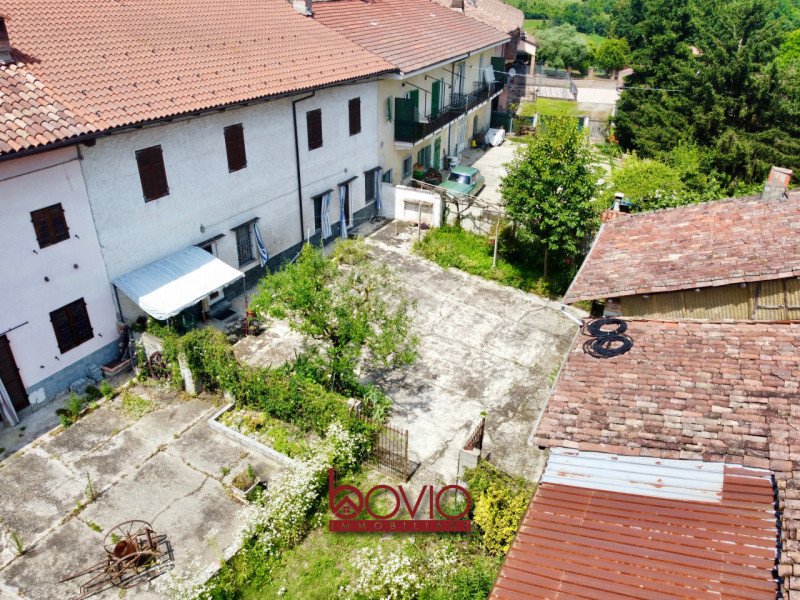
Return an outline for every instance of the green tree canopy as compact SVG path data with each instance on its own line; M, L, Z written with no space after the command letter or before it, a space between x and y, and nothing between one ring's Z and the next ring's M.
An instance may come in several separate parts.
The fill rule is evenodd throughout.
M603 69L608 75L612 72L620 70L626 66L630 57L630 47L625 39L615 38L607 38L595 47L594 56L594 64Z
M507 174L501 183L501 191L508 216L520 226L517 235L528 236L545 251L545 277L547 274L547 258L550 253L569 259L579 256L585 248L585 243L596 225L596 212L592 199L597 190L598 173L592 165L593 157L585 132L578 130L576 119L566 116L543 117L539 128L529 141L519 147L515 158L507 167Z
M568 24L564 24L537 32L537 39L539 46L537 52L538 61L555 68L572 68L582 71L586 69L590 53L589 46L585 39L578 35L575 26Z
M700 147L704 171L718 178L729 193L742 183L762 182L773 164L794 168L800 167L800 112L790 69L781 69L775 60L784 39L785 20L776 18L776 5L769 0L689 0L683 3L664 0L622 0L612 27L614 34L627 39L633 51L632 65L634 72L627 80L615 118L616 134L623 148L636 150L643 158L662 158L681 142Z
M387 265L372 259L363 241L345 241L337 244L332 256L327 257L318 249L308 244L304 246L297 261L266 277L259 283L258 292L249 306L257 313L288 320L292 328L305 338L305 357L320 373L320 380L327 380L331 388L346 393L357 385L356 369L360 366L370 369L404 365L414 361L417 337L410 332L410 303Z

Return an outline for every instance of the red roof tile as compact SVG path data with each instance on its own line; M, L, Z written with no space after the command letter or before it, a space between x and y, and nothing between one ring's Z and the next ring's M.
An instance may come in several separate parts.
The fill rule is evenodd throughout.
M0 88L3 93L0 114L0 154L17 151L78 135L274 95L303 90L393 70L392 65L310 18L299 15L286 0L139 0L135 2L58 0L5 0L3 7L16 64L0 68ZM37 125L52 133L39 132Z
M524 23L524 13L519 9L499 0L468 0L462 1L464 15L504 32L511 34L523 29ZM432 0L447 8L451 8L454 0ZM463 9L453 9L459 12Z
M315 19L342 34L349 39L390 62L403 72L407 73L508 40L509 36L505 33L427 0L335 0L313 4Z
M568 356L535 435L535 444L667 459L692 458L770 469L776 474L782 513L783 552L779 568L786 577L785 587L796 586L800 591L800 324L753 322L720 323L629 320L627 333L633 341L633 348L623 355L608 359L595 359L582 351L583 336L579 335ZM798 578L791 575L796 567Z
M737 198L631 215L606 221L600 230L590 252L563 299L567 303L584 300L625 296L661 291L670 291L780 278L800 274L800 192L790 192L788 199L762 200L758 197Z
M776 535L772 483L764 471L725 466L721 500L717 502L689 501L594 489L579 482L572 485L541 483L530 505L504 563L491 595L491 600L602 600L753 599L776 598L776 583L772 575L776 556Z

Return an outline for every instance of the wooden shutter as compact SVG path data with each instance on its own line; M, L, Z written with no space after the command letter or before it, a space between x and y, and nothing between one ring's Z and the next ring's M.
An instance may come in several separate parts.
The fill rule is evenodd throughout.
M307 127L308 143L309 151L323 146L321 108L306 112L307 120Z
M228 166L230 172L236 171L246 167L246 155L242 124L237 124L224 128L224 134Z
M361 123L360 98L350 99L348 107L349 109L349 131L351 136L361 132Z
M31 218L39 246L42 248L52 245L70 238L69 231L66 221L63 208L60 203L31 212Z
M94 337L85 302L82 298L50 313L50 317L60 352L64 353L88 340Z
M136 157L144 196L146 201L154 200L169 194L169 192L161 146L153 146L136 152Z

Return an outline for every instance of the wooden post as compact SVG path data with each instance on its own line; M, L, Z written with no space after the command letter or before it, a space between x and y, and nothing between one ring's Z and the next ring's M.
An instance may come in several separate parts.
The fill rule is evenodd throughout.
M499 233L500 217L498 213L496 224L495 236L494 243L493 258L492 269L496 268L497 261Z

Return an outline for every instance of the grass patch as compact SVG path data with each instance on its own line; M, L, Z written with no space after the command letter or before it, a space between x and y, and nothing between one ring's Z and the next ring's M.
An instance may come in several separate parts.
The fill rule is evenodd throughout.
M577 103L565 100L546 98L539 98L535 101L522 104L518 112L518 116L527 117L531 117L537 114L544 116L553 116L564 115L576 117L580 114Z
M455 268L506 285L551 298L558 298L566 289L573 273L552 273L545 279L542 274L541 256L530 257L526 260L521 259L519 252L513 249L504 241L502 232L496 268L492 268L493 256L493 240L489 237L469 232L457 227L448 226L430 230L422 240L414 244L415 252L445 268Z
M121 406L122 410L127 417L133 420L137 420L155 409L155 403L151 400L145 398L134 393L125 388L121 394Z
M270 416L264 411L244 409L234 409L222 414L219 419L221 423L272 448L277 451L292 458L303 456L307 453L309 448L308 441L311 434L294 425Z

